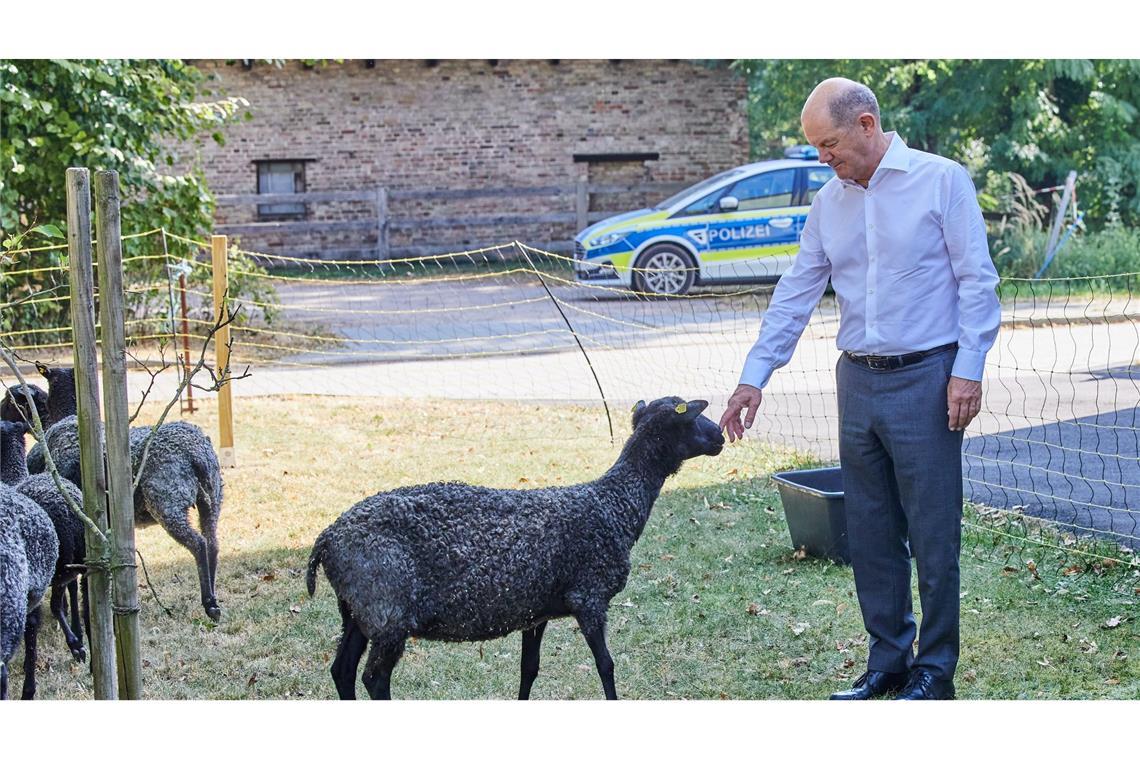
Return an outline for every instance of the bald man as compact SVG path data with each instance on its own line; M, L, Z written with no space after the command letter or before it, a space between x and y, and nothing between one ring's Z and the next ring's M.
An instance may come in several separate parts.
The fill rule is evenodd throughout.
M830 277L842 313L836 343L842 353L836 366L841 461L850 552L858 597L870 644L867 670L850 689L833 694L831 699L952 699L959 651L959 565L962 482L961 452L963 431L981 409L983 366L1000 324L997 282L975 189L965 169L951 160L909 148L895 132L882 132L877 100L870 88L839 77L818 84L800 114L804 135L837 174L815 196L803 231L800 251L777 285L756 342L746 358L740 380L719 423L733 442L752 424L773 371L786 364ZM910 580L912 555L917 565L922 622L917 651Z

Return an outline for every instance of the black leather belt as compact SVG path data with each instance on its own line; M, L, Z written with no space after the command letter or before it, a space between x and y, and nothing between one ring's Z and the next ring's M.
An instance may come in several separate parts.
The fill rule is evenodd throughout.
M955 342L922 351L899 355L888 356L872 355L860 355L845 351L845 356L853 362L870 369L882 371L898 369L914 364L930 356L956 348L958 344Z

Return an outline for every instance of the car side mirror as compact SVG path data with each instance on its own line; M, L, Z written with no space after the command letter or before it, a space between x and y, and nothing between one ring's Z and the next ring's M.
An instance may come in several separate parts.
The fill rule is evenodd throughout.
M731 196L726 196L719 199L719 207L721 211L733 211L738 209L739 203L738 198Z

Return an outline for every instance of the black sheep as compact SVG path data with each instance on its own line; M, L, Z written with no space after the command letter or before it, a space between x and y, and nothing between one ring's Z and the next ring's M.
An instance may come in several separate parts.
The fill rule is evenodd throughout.
M717 425L701 415L708 402L668 397L634 407L632 433L615 464L599 479L578 485L530 490L491 489L459 483L438 483L401 488L369 497L345 512L317 538L308 563L307 589L314 594L318 565L322 565L338 599L344 629L331 671L341 699L354 699L357 667L367 645L372 645L362 680L372 698L390 698L390 677L409 636L446 641L473 641L497 638L517 630L523 631L520 699L527 699L538 670L540 644L547 620L573 615L592 651L607 699L616 699L612 661L604 636L609 601L625 586L630 570L629 552L644 528L663 483L690 457L719 454L725 441Z

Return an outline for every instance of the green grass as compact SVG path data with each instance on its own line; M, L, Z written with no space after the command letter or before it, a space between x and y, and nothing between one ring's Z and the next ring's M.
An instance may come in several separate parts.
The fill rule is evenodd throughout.
M599 411L570 406L473 402L396 402L366 399L279 397L237 400L238 469L226 471L218 590L224 611L221 624L209 622L198 604L196 572L190 556L157 526L141 529L137 537L155 589L174 614L169 617L141 590L145 697L156 699L331 699L336 695L328 670L340 628L334 597L323 575L311 600L304 591L303 570L313 538L344 509L377 490L438 479L461 479L492 486L526 488L575 482L597 476L616 458ZM773 470L810 464L794 455L747 443L728 447L722 456L691 461L667 485L633 554L629 585L612 600L608 638L620 697L638 699L820 699L851 682L864 668L867 646L849 567L794 557L778 497L766 477ZM1121 560L1115 563L1053 551L1011 553L1003 538L996 544L971 541L963 556L962 655L957 685L961 699L1140 698L1140 630L1135 617L1140 577ZM393 677L393 694L402 699L511 699L517 692L520 640L518 633L496 641L464 645L412 640ZM571 620L557 620L546 628L541 669L532 696L537 699L599 699L603 693L588 649ZM55 623L46 623L41 636L40 698L84 699L92 696L86 667L71 663ZM192 420L215 434L213 404ZM21 656L13 666L12 689L20 693Z

